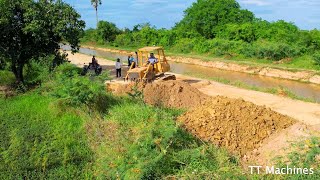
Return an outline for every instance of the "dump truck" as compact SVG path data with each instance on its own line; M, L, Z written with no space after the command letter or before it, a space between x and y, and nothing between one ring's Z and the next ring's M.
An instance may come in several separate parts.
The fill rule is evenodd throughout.
M174 80L177 78L173 75L172 75L166 73L170 71L170 66L166 58L163 47L145 47L138 50L137 60L137 64L136 65L134 61L127 72L127 74L124 78L125 81L136 81L151 82L154 80ZM155 63L151 63L149 62L150 54L153 54L156 61Z

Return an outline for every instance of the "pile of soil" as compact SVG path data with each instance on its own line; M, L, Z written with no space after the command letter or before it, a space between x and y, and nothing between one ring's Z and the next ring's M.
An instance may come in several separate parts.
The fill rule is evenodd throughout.
M192 108L197 107L204 104L209 98L209 97L187 83L182 81L163 81L163 82L148 84L144 87L143 91L144 99L145 103L152 105L157 105L174 108L183 108L188 109Z
M188 109L188 112L178 118L178 122L180 122L184 128L197 137L205 141L224 147L232 153L238 154L242 156L249 152L259 148L265 139L274 134L294 124L295 120L287 116L278 113L264 106L258 106L252 103L239 99L233 99L225 97L210 97L200 92L199 90L187 83L182 81L166 81L147 84L140 83L136 84L135 83L117 86L116 88L112 88L116 94L125 94L132 91L133 88L143 92L144 100L149 105Z
M146 85L145 83L129 83L131 84L122 83L116 82L118 83L113 83L107 84L106 89L116 95L122 96L123 95L127 95L129 93L133 93L135 89L142 92Z
M213 98L205 104L195 109L189 111L177 119L191 133L204 141L211 142L219 146L223 146L233 153L244 155L248 152L258 148L261 145L262 141L272 134L284 129L294 124L295 120L287 116L282 115L263 106L258 106L250 102L239 99L232 99L220 96ZM191 99L189 103L194 103Z

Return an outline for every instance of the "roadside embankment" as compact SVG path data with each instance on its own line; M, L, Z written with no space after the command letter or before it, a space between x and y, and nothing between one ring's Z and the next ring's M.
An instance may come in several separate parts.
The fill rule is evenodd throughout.
M194 58L174 56L167 56L168 61L191 64L200 65L206 67L216 68L218 69L230 71L240 72L259 75L264 76L284 79L293 80L317 84L320 84L320 77L319 72L308 70L301 70L287 69L270 67L239 64L232 62L224 62L216 60L214 61L204 61L200 59ZM121 54L126 55L135 53L130 51L105 48L100 48L89 46L81 46L84 48L92 49L102 51Z

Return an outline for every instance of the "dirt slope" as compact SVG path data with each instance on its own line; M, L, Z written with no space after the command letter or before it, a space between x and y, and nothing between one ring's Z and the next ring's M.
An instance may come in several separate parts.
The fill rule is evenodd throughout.
M201 139L227 148L230 151L242 155L259 147L262 143L262 141L271 135L280 131L290 126L296 122L287 116L282 115L262 106L258 106L240 99L232 99L225 97L218 97L213 98L202 106L197 107L197 108L186 113L178 118L178 121L182 123L187 130Z
M180 108L193 108L202 105L208 100L209 96L206 95L202 93L197 89L193 87L191 87L188 83L181 81L163 81L165 82L157 83L147 84L143 91L144 96L144 100L147 104L156 105L163 105L167 107Z

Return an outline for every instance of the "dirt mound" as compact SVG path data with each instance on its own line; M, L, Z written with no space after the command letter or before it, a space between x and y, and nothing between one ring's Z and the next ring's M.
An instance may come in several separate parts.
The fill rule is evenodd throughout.
M180 81L163 81L165 82L161 82L149 84L146 85L143 90L144 100L147 104L154 105L161 105L166 107L181 108L185 108L187 109L197 107L203 104L208 100L208 96L200 92L200 91L193 87L188 84L188 83Z
M118 82L116 83L107 83L106 87L107 91L109 91L116 95L120 95L119 96L123 95L127 95L129 93L133 93L135 89L142 92L146 84L144 83L135 83L133 82L128 84L124 82L122 83Z
M230 151L242 155L259 147L264 139L277 132L290 126L295 123L295 120L266 108L262 106L258 106L250 102L238 99L232 99L218 96L209 101L205 104L193 110L191 110L178 118L178 121L182 123L187 130L201 139L225 147ZM190 99L190 103L194 103Z

